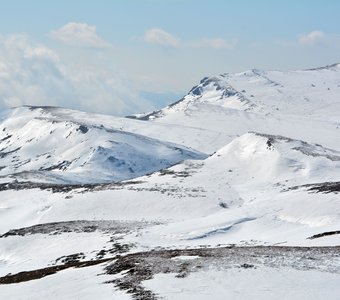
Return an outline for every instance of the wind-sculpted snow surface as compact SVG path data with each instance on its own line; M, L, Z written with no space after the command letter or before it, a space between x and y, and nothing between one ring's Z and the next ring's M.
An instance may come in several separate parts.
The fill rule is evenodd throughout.
M13 299L189 299L308 299L339 299L340 191L340 66L336 64L321 68L288 72L253 70L204 78L181 99L160 111L119 118L54 107L23 107L5 111L0 116L0 298Z

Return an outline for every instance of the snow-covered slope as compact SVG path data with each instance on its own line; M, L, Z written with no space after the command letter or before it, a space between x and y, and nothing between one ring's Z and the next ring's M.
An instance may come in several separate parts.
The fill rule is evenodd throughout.
M2 218L1 231L33 225L39 223L80 220L140 220L159 221L174 224L165 226L166 234L171 239L161 238L165 244L175 245L183 240L188 240L222 228L234 227L232 231L221 231L222 235L209 235L199 240L200 244L207 239L208 244L217 244L222 241L238 243L243 240L257 240L261 243L272 243L282 241L282 236L278 236L277 232L283 233L294 228L295 234L285 237L285 242L294 245L305 244L307 237L320 233L335 230L340 226L340 213L337 201L339 188L329 184L340 182L340 152L305 142L277 136L249 133L236 139L205 160L189 160L177 165L146 176L139 177L137 181L114 184L83 186L75 186L70 189L49 185L20 183L2 184ZM163 230L156 226L150 239L141 236L140 244L160 243L159 236ZM338 235L320 241L332 245L338 243ZM252 221L247 224L237 225L241 220ZM308 240L308 246L320 242ZM26 200L23 204L21 199L25 195ZM236 228L244 228L244 232ZM35 199L45 199L40 202Z
M309 245L317 243L339 244L339 236L335 235L330 238L316 241L306 239L318 233L333 231L340 227L340 209L337 202L339 189L331 183L340 183L340 152L317 145L278 136L249 133L234 140L201 163L187 163L170 168L162 180L157 178L157 173L152 177L155 182L162 182L165 189L182 191L187 188L187 192L177 193L186 200L186 209L189 213L182 213L182 219L155 231L154 234L148 233L151 241L161 234L164 240L180 243L184 240L190 240L196 245L203 242L208 244L253 242L263 244L283 243L297 245ZM187 175L185 182L181 181L181 175ZM196 201L190 201L194 196ZM173 215L179 217L178 212Z
M205 156L197 151L137 134L116 129L107 128L102 125L95 125L77 121L70 116L66 118L56 118L53 113L58 112L59 108L41 108L25 107L7 111L2 114L0 126L0 175L4 177L10 175L18 179L36 181L76 183L80 182L87 183L95 183L107 181L119 181L134 178L175 164L185 159L205 158Z
M22 295L21 289L35 298L43 297L32 291L47 286L53 288L54 297L85 298L95 294L103 299L156 299L162 295L167 299L180 299L179 286L185 299L196 299L206 293L212 299L224 299L228 296L247 300L250 294L262 298L265 289L273 291L267 297L286 298L279 284L292 291L291 297L304 298L311 297L304 289L313 290L316 299L337 299L338 287L340 269L339 252L340 238L340 64L316 69L286 72L254 70L205 78L181 100L157 112L121 118L50 107L25 107L3 112L0 117L0 259L0 297L19 299ZM248 290L249 280L254 276L262 278L261 285ZM233 282L226 286L224 276L236 276ZM112 283L112 289L99 285L105 281ZM75 281L77 291L67 283Z

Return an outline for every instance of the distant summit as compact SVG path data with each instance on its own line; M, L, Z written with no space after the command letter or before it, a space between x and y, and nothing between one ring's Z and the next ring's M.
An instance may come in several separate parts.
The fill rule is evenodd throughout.
M285 114L298 114L302 113L306 115L318 113L326 108L325 105L332 107L327 113L334 111L334 109L340 109L340 104L338 100L338 95L340 91L340 64L333 64L327 66L305 70L285 71L267 71L256 69L234 74L225 73L217 76L205 77L195 86L181 99L171 104L160 110L144 114L139 114L128 116L128 118L143 120L155 120L161 118L165 118L170 115L186 112L187 114L197 106L200 105L200 110L204 110L204 106L218 106L222 109L233 109L243 111L252 111L264 114L275 114L279 111ZM308 101L308 105L304 104Z

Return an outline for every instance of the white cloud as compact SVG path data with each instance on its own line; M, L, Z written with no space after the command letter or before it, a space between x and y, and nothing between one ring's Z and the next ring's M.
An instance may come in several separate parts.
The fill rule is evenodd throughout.
M16 97L7 97L9 98L4 98L3 100L4 104L8 107L15 107L24 105L24 104L21 99L20 99Z
M310 47L318 45L324 47L326 47L330 49L338 49L340 46L340 35L336 33L329 33L323 32L319 30L315 30L303 35L301 35L294 39L288 40L286 40L278 39L274 41L276 45L286 47L295 47L297 46Z
M11 35L6 37L0 37L0 109L26 104L31 105L48 105L61 106L86 110L95 112L110 113L117 115L123 115L151 110L155 108L141 97L126 78L117 70L109 66L90 65L86 63L75 64L72 59L66 61L62 56L46 46L34 43L27 35Z
M299 44L304 45L313 45L318 43L324 40L326 36L324 32L320 31L313 31L305 35L300 36L298 40Z
M156 44L167 47L177 47L180 45L180 41L176 37L160 28L151 28L145 32L144 39L146 42Z
M71 22L66 24L62 27L56 30L50 31L50 36L54 39L66 44L76 46L88 47L95 48L107 48L112 46L109 43L105 41L97 35L95 26L84 23L79 23Z
M223 49L231 49L236 45L236 41L229 42L224 39L220 38L216 38L212 39L204 39L197 41L191 42L187 45L190 47L204 48Z
M218 38L208 39L208 38L197 40L182 41L175 36L168 32L160 28L151 28L145 32L143 39L148 43L157 44L165 47L182 48L201 48L224 49L230 49L234 47L236 43L236 41L229 42L222 38Z

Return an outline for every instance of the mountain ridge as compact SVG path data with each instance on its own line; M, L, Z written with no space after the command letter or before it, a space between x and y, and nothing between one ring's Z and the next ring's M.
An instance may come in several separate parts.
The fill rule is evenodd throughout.
M203 101L209 101L209 94L214 86L216 93L216 98L220 97L220 100L225 99L224 104L227 107L245 110L253 110L259 112L263 112L263 103L259 102L252 93L248 93L247 89L252 86L246 85L242 85L242 77L249 81L257 82L267 88L268 92L272 98L277 98L281 101L279 96L286 93L280 90L286 86L280 80L285 74L290 75L293 79L290 84L294 83L295 78L299 79L305 77L311 87L315 88L316 86L320 87L324 82L323 77L325 76L324 71L329 71L334 75L333 73L339 73L335 78L336 82L332 83L332 87L326 86L324 93L334 88L339 88L340 69L340 64L336 63L327 66L316 68L302 70L288 71L267 71L256 69L233 74L225 73L217 76L205 77L195 86L190 90L186 96L162 109L144 114L131 115L126 117L142 120L154 120L164 117L169 113L176 111L174 108L185 109L192 104L205 98ZM274 113L281 108L277 107L268 111L269 106L267 102L264 113ZM311 100L301 94L297 94L293 96L298 100L303 99L308 102ZM322 100L322 94L315 99L318 101ZM180 107L184 101L186 105ZM268 86L273 88L268 90ZM217 93L220 89L221 93ZM318 84L314 81L317 80Z

